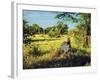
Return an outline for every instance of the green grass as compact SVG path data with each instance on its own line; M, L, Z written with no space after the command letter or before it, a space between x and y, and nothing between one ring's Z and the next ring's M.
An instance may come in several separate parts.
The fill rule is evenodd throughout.
M63 42L66 41L67 37L66 39L66 35L62 35L64 36L60 38L51 38L47 36L46 35L45 40L43 36L42 38L40 34L40 36L38 35L34 38L30 38L34 41L30 44L34 46L35 45L39 46L42 50L46 51L50 51L50 49L58 49Z
M61 59L65 57L62 53L60 56L58 52L60 47L63 42L67 40L67 35L61 35L61 37L57 38L51 38L47 35L41 34L37 34L37 36L36 34L34 38L34 36L27 37L31 39L31 44L26 44L28 45L23 44L23 54L24 58L23 56L24 64L22 65L27 66L31 66L33 64L37 64L39 62L47 62L52 61L57 59ZM81 45L78 49L77 45L76 45L73 37L71 37L71 43L73 48L77 49L77 53L79 54L83 53L82 54L86 53L90 53L90 48L82 48ZM36 46L38 48L34 48L37 50L34 50L32 49ZM35 53L35 55L31 55L34 53ZM33 50L33 53L32 51ZM39 55L40 54L42 55Z

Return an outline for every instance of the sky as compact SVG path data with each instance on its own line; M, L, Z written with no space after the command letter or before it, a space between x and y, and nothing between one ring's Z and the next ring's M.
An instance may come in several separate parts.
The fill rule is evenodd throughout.
M61 12L47 11L40 11L28 10L24 10L23 13L23 19L24 19L29 22L27 23L30 25L34 24L38 24L40 27L44 28L52 26L57 24L58 21L62 21L59 19L55 18L55 17L58 13L62 13ZM69 28L71 28L75 27L76 24L74 24L68 21L64 22L63 20L64 23L68 25Z

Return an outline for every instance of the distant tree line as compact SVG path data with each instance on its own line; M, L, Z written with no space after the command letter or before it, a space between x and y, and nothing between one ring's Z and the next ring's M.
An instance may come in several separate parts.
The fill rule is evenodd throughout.
M39 26L38 24L33 24L30 26L29 26L27 21L25 20L23 20L23 36L25 39L28 35L29 36L37 34L47 34L51 37L60 37L61 34L64 34L68 32L68 28L67 24L65 24L62 22L57 22L57 24L53 26L47 27L44 29L44 28Z

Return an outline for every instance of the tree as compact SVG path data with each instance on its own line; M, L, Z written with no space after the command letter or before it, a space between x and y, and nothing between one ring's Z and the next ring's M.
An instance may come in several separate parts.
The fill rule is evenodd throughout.
M31 33L30 30L31 27L29 26L27 21L25 20L23 20L23 42L25 43L29 43L30 45L31 39L28 38L28 35L29 37Z
M25 20L23 20L23 37L26 38L29 34L29 27L28 29L29 26L27 21Z
M55 37L56 37L56 35L54 31L52 30L51 29L48 33L49 37L52 37L50 38Z
M91 25L90 27L91 21L91 14L89 13L76 13L68 12L64 12L62 13L61 13L57 15L56 14L56 18L61 19L65 21L68 21L77 23L83 25L82 27L84 27L84 31L85 30L83 34L84 34L84 47L89 47L89 42L91 34Z
M44 33L44 29L42 27L38 28L40 29L39 32L43 34Z
M65 24L62 25L61 34L67 33L68 31L68 26Z
M32 30L32 34L40 33L40 28L38 24L32 24L31 28Z
M30 32L32 35L37 34L43 33L43 28L41 27L37 24L32 24L32 26L30 26Z
M45 30L45 34L47 34L51 37L60 37L60 35L68 32L68 28L67 24L62 23L64 22L58 21L57 24L51 27L47 27Z
M45 34L49 33L50 30L54 28L52 27L47 27L45 30Z
M68 32L68 28L67 24L65 24L62 22L60 22L58 21L56 26L58 29L59 34L63 34Z

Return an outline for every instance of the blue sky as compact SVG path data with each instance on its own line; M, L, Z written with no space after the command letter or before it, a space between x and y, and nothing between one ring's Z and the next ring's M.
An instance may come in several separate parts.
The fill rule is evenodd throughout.
M28 10L24 10L23 13L23 18L27 21L29 21L27 22L31 25L34 24L38 24L40 26L44 28L49 27L55 25L56 25L57 22L61 20L57 19L55 19L55 16L59 13L61 12L57 12L45 11L34 11ZM65 21L67 22L63 22L67 24L69 28L71 28L75 27L76 24L73 24L68 21Z

